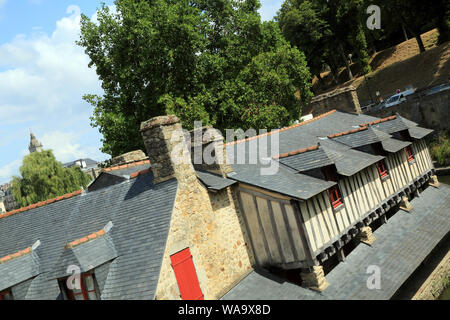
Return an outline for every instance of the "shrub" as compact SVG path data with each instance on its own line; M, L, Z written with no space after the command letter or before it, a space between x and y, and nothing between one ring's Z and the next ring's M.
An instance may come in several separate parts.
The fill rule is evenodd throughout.
M436 140L431 143L431 155L433 159L434 160L438 162L441 166L448 164L450 161L450 139L448 133L441 133Z

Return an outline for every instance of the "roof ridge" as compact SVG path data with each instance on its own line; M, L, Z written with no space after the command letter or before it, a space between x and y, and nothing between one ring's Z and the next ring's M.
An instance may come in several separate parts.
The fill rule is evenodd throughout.
M360 125L361 127L371 125L377 124L388 121L396 119L397 117L396 115L392 115L394 116L387 117L377 120L363 124Z
M32 247L27 247L26 249L17 251L16 253L7 255L7 256L0 258L0 264L4 263L11 260L15 259L30 253L32 252Z
M95 239L105 235L106 233L105 228L103 228L98 231L90 234L90 235L83 237L67 243L65 247L67 249L71 249L79 245Z
M338 137L355 133L366 130L369 128L366 126L362 126L361 128L357 128L355 129L342 132L334 134L328 135L328 138L333 138Z
M225 146L234 145L240 143L245 142L259 138L265 136L271 135L279 132L283 132L310 123L325 117L334 113L338 111L334 109L326 113L320 115L309 120L303 121L297 124L291 125L291 126L279 129L259 135L243 139L230 142L229 142L223 145Z
M141 175L146 174L152 171L151 168L147 168L149 169L142 170L138 172L135 172L130 175L130 179L132 179L136 178Z
M81 189L74 192L65 194L60 196L36 203L17 209L7 212L3 214L0 214L0 219L8 217L16 214L34 209L40 207L42 207L49 204L74 197L75 196L82 194L83 190Z
M307 148L303 148L295 151L293 151L286 153L281 154L273 157L273 159L279 159L284 158L290 156L296 155L310 151L313 151L318 149L319 147L319 145L314 145Z
M105 172L109 172L133 167L146 164L150 164L150 160L137 160L133 162L124 163L126 164L121 164L106 168L101 171Z

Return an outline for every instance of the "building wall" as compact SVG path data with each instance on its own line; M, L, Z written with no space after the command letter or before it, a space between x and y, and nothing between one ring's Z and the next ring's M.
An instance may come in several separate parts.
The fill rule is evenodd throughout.
M171 263L170 256L186 248L190 249L202 292L206 299L219 299L234 285L244 277L252 270L253 258L250 247L246 240L245 228L239 210L235 205L236 197L234 187L230 187L217 193L208 192L199 182L194 182L189 188L181 186L179 187L173 213L155 298L175 300L180 298L178 286Z
M246 225L249 231L251 244L254 251L256 264L260 266L275 265L291 268L298 267L298 262L308 260L307 252L304 241L302 238L303 234L301 227L301 221L295 211L290 198L272 193L271 194L259 192L246 187L241 186L239 194Z
M318 254L322 250L336 241L346 232L365 216L379 206L384 197L379 190L380 179L375 164L365 169L350 177L343 177L337 182L342 195L344 205L336 209L332 208L329 197L328 192L326 191L306 201L300 203L300 209L305 225L310 243L314 254Z
M415 161L411 163L408 163L404 149L392 154L389 154L386 160L388 167L390 178L381 183L381 189L387 198L413 182L415 178L427 172L433 168L432 161L428 149L424 140L423 140L414 141L412 145L412 150L414 155Z
M344 111L355 113L361 113L359 101L356 90L352 85L348 87L339 89L319 95L315 97L311 100L310 104L302 110L303 114L313 114L315 117L321 114L325 113L334 109Z

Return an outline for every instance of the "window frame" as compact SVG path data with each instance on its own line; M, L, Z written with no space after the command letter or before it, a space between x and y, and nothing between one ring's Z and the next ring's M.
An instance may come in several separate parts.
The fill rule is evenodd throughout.
M334 209L336 209L343 205L343 198L338 184L336 184L336 185L328 189L328 192L331 205ZM332 167L323 167L322 169L322 173L326 181L333 181L337 183L336 175Z
M329 189L328 190L331 204L334 209L335 209L342 205L343 203L342 198L341 196L337 184ZM336 198L333 197L336 196Z
M379 175L381 179L385 179L389 177L389 172L387 166L387 165L384 159L381 160L377 162L377 167Z
M95 300L100 300L100 295L97 281L96 280L95 273L92 271L90 271L80 274L80 285L81 287L79 292L75 293L73 289L69 289L67 286L67 281L68 277L60 280L61 290L63 293L64 300L71 300L75 301L80 300L94 300L90 298L90 293L94 293L96 298ZM94 289L89 291L85 280L91 276ZM76 296L82 296L82 299L76 299Z
M411 163L415 160L413 151L411 146L407 146L406 148L405 146L405 151L406 157L408 162Z

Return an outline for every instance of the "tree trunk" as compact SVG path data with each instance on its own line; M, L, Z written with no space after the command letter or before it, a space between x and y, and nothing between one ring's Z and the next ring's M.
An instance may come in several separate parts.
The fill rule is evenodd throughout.
M348 72L349 80L352 80L353 78L353 76L347 58L345 54L344 49L341 42L340 44L339 42L339 50L342 58L346 66L347 72Z
M321 75L319 71L316 76L317 76L318 79L320 84L321 84L321 86L325 87L325 82L323 78L322 79Z
M407 34L404 24L402 24L402 28L405 39L405 41L409 40Z
M339 84L338 77L338 65L336 61L336 59L334 55L330 55L329 58L330 59L328 62L328 63L330 67L330 71L333 77L334 82L337 86Z
M421 53L426 51L422 40L421 37L420 33L417 33L415 36L417 42L419 46L420 51Z

